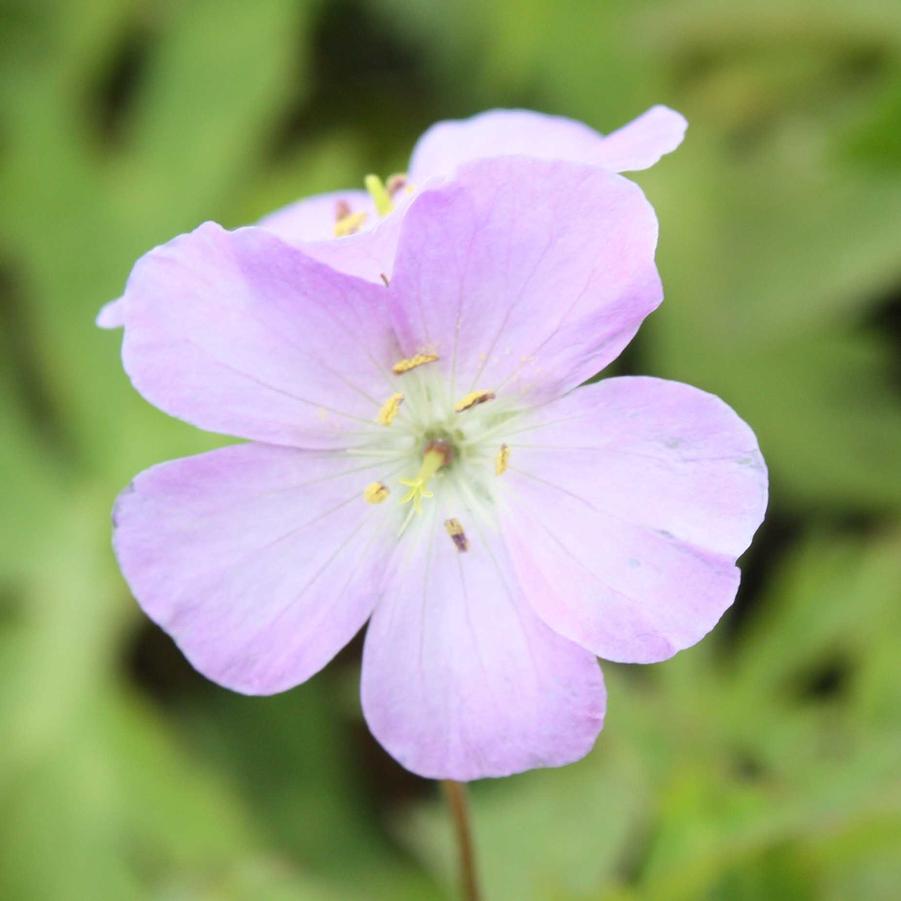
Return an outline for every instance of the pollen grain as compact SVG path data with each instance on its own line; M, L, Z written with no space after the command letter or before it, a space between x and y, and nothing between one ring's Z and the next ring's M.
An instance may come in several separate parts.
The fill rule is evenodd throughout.
M395 374L400 375L410 371L423 365L437 361L440 357L435 353L418 353L411 357L399 360L393 364L392 370Z
M383 482L375 481L366 486L363 493L364 499L371 504L379 504L388 498L390 492L387 486Z
M459 401L455 404L454 409L457 413L463 412L483 403L493 400L496 396L494 392L489 390L477 390L467 394Z
M496 456L495 463L495 472L497 476L503 475L508 468L510 456L510 450L508 445L502 444Z
M344 237L357 233L365 222L367 215L364 211L358 212L349 212L336 220L333 232L335 237Z
M404 395L398 392L391 395L384 403L381 407L377 415L376 420L379 424L386 426L390 426L397 414L404 400Z

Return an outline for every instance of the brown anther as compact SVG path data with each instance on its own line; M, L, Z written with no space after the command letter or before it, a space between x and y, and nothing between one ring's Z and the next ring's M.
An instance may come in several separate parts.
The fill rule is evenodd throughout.
M386 189L392 197L407 186L407 177L405 173L395 173L388 177L386 184Z
M460 521L455 518L446 519L444 524L447 532L453 541L458 551L462 553L468 551L468 541Z
M388 276L384 273L380 273L380 277L386 287L388 287L390 283Z
M338 199L335 204L335 222L337 223L344 219L352 213L352 209L349 202L344 199Z

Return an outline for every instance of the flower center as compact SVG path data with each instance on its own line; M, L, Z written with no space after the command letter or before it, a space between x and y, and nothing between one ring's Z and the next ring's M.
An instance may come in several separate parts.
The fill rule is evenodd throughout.
M390 369L399 387L382 402L375 413L374 420L381 428L375 434L373 444L356 452L377 456L393 467L401 492L393 501L406 511L400 529L401 535L439 491L442 496L442 508L459 515L459 510L491 509L494 499L493 481L505 473L510 463L510 448L503 440L509 421L521 413L487 388L451 395L442 373L432 365L441 359L433 348L425 348L411 356L396 361ZM387 480L370 483L363 491L364 500L373 504L382 504L392 496L391 482ZM469 549L469 539L458 518L453 516L445 522L445 529L459 552Z

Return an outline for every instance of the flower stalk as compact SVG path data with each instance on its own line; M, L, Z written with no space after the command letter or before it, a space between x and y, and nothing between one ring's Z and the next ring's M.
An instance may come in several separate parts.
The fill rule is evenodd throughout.
M473 835L469 810L468 796L465 783L449 780L441 780L441 786L447 802L453 823L458 850L459 877L463 901L480 901L481 897L478 881Z

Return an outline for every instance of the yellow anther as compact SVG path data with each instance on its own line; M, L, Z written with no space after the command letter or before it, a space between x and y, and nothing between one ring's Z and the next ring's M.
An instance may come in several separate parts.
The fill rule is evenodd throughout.
M371 504L379 504L386 500L390 493L388 487L382 482L375 481L366 486L363 493L364 499Z
M392 371L396 374L403 374L422 365L437 361L440 357L434 353L419 353L412 357L399 360L392 367Z
M386 426L390 426L397 414L404 400L404 395L401 393L394 393L387 399L381 407L377 415L376 420L379 424Z
M506 444L502 444L497 454L495 462L495 473L499 476L503 474L508 469L510 454L510 449Z
M371 174L364 177L364 186L372 199L379 216L385 216L394 210L394 204L391 195L383 182L377 175Z
M460 521L454 518L450 518L445 521L444 525L447 532L453 541L456 547L459 552L464 552L468 550L468 541Z
M455 412L463 412L483 403L494 399L496 395L493 391L485 390L479 390L468 393L459 401L455 404L454 408Z
M428 483L435 474L448 461L448 455L446 451L438 448L430 448L424 455L423 462L417 475L411 479L400 479L401 484L406 486L410 489L401 499L402 504L412 502L412 512L420 513L422 509L422 500L433 497L433 493L427 490Z
M366 212L361 211L348 213L336 221L334 227L334 237L344 237L356 233L363 225L367 217Z

